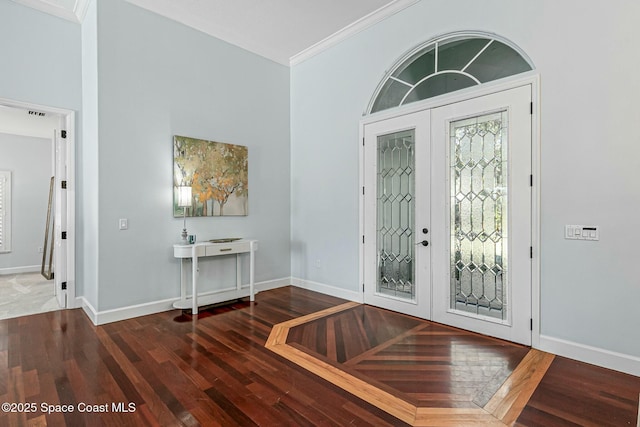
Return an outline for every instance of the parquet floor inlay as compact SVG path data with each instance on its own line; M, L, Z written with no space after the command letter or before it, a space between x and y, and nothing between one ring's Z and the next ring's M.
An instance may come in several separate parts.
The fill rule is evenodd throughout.
M373 307L352 303L347 303L336 307L276 325L265 346L280 355L412 425L462 425L466 423L493 425L510 425L515 421L553 360L553 356L516 344L475 334Z

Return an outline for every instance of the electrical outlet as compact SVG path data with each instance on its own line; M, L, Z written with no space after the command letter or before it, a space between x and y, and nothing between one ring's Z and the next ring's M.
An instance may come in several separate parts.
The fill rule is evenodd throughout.
M319 259L317 259L315 265L316 268L319 269L321 268L322 264L321 265L321 260Z
M38 247L37 251L39 252L37 253L43 253L43 247Z

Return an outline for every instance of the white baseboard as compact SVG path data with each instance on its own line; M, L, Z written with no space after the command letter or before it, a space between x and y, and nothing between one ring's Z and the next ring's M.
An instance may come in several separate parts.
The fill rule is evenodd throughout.
M285 278L277 279L268 281L264 281L256 284L256 291L264 291L284 287L292 285L290 276Z
M291 277L291 284L294 286L310 290L355 302L363 303L363 294L359 292L347 290L333 286L307 280Z
M538 349L551 353L572 359L637 376L640 376L640 358L634 356L616 352L552 337L541 335Z
M34 265L32 266L13 267L7 268L0 268L0 275L8 275L26 273L36 273L41 271L41 265Z
M101 311L96 310L83 296L76 298L76 307L82 307L86 314L95 325L99 325L167 311L174 310L173 303L180 300L178 297L164 300L156 301ZM249 290L243 287L243 292L239 293L234 289L209 292L203 295L208 296L211 304L249 295ZM258 292L291 285L291 281L289 277L261 282L255 284L255 291Z
M94 325L98 325L97 321L98 317L96 309L83 297L76 297L74 307L81 307L85 313L94 324Z

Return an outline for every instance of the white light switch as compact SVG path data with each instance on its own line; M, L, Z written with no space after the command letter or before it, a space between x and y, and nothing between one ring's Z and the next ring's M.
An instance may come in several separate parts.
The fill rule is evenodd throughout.
M128 219L122 218L124 219L119 219L119 229L122 230L127 230L128 228Z
M599 240L599 226L573 225L565 225L565 239L580 240Z

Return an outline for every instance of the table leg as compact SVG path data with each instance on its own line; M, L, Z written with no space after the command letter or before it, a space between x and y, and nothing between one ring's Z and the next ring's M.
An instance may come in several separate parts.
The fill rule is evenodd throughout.
M242 286L241 273L241 269L242 265L240 255L238 252L236 255L236 287L237 291L241 291Z
M249 271L250 276L249 280L250 284L250 301L255 301L254 282L254 273L255 251L255 243L252 241L250 244L250 268L249 266L250 273Z
M195 244L192 249L192 315L198 315L197 294L197 290L198 268L198 259L196 249Z

